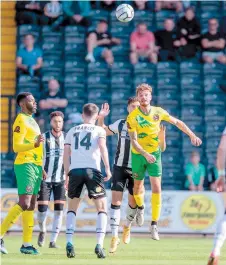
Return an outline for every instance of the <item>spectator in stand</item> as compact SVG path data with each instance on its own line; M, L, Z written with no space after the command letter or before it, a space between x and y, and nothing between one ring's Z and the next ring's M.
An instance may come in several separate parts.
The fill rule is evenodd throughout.
M120 39L112 37L110 33L108 31L108 25L107 21L103 20L101 20L98 24L96 30L89 32L87 38L87 49L88 53L85 59L90 62L95 62L96 59L102 58L110 65L112 65L114 61L113 52L112 54L111 47L114 45L118 45L121 43Z
M185 183L185 188L188 189L192 191L201 191L203 190L203 186L206 173L204 165L200 163L200 156L198 152L192 152L191 157L191 162L186 165L185 170L185 174L187 179Z
M115 10L117 6L116 5L116 1L114 0L103 0L105 1L100 1L100 8L106 11L111 11Z
M16 4L16 19L17 25L27 24L36 25L42 25L46 24L46 19L44 15L43 14L43 4L45 4L41 1L17 1Z
M44 9L44 14L46 17L46 23L47 25L51 25L55 22L60 19L60 22L62 22L63 18L63 7L61 3L57 0L52 0L45 4Z
M135 0L133 5L135 10L148 10L148 1L146 0Z
M91 1L76 1L70 0L68 1L63 1L63 8L66 18L64 22L65 22L65 25L69 25L67 24L74 25L79 25L87 27L90 26L90 22L89 17L91 9L90 2Z
M200 25L198 20L196 19L194 9L193 7L188 7L185 11L185 15L180 19L177 25L177 35L178 35L180 39L184 38L187 44L191 44L197 46L195 45L200 45Z
M164 22L164 30L160 30L155 33L156 43L158 47L157 47L159 51L159 57L160 61L169 61L167 60L175 61L176 59L176 49L174 43L176 40L176 33L174 29L175 27L174 21L171 19L166 19Z
M40 110L42 111L41 114L43 117L47 117L51 112L56 111L56 110L61 111L64 113L64 109L66 108L68 104L68 100L66 98L64 94L60 89L60 85L58 81L55 79L51 79L48 83L48 91L44 91L42 95L41 96L39 103Z
M208 32L203 35L202 36L201 44L203 53L202 54L202 58L205 63L212 63L215 61L220 62L218 63L226 64L226 57L224 53L225 43L225 36L224 36L218 32L218 27L219 25L217 20L215 19L210 19L208 23L208 28L209 28Z
M155 3L155 11L157 12L163 10L161 9L174 10L177 12L178 12L178 13L183 11L183 5L181 1L168 1L156 0Z
M148 32L147 26L144 22L137 24L137 29L131 34L130 39L130 45L131 51L130 56L130 60L132 64L136 64L140 58L142 60L147 59L151 62L153 63L157 63L157 54L155 44L155 38L153 33L149 31Z
M19 49L17 53L16 63L17 67L20 72L19 73L29 74L31 76L38 75L40 74L40 70L42 66L43 62L42 54L42 50L33 46L35 41L33 35L29 34L24 37L24 47Z

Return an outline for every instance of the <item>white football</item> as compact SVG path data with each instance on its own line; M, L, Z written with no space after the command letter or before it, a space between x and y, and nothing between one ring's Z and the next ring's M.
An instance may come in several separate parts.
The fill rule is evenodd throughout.
M134 10L132 6L128 4L122 4L118 6L116 10L116 16L119 21L124 22L128 22L132 20L134 16Z

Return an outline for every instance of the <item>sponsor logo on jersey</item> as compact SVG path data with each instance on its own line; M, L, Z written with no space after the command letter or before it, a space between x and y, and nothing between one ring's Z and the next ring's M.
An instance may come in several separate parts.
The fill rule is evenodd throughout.
M137 116L136 119L140 127L145 128L146 127L150 127L152 124L148 121L142 117L141 116Z
M134 179L137 179L139 177L138 173L133 173L132 175Z
M20 126L16 126L16 129L15 127L14 132L19 133L20 133Z

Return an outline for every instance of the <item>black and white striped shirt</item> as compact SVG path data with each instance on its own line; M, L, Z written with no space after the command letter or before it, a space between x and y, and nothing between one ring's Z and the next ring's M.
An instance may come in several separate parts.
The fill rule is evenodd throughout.
M125 119L122 119L118 120L114 123L108 126L109 130L111 130L115 135L117 132L118 136L118 140L117 149L115 157L115 165L123 167L131 168L131 150L130 139L127 128L126 120Z
M48 176L46 180L44 181L49 182L60 182L64 180L65 180L63 164L64 143L65 141L65 134L63 131L60 137L56 137L50 132L52 131L47 131L47 132L43 134L45 140L43 144L44 148L44 169Z

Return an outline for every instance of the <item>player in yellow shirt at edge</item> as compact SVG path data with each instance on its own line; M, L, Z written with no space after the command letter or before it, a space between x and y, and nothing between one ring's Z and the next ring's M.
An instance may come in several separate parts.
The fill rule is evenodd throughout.
M142 84L137 87L136 93L140 106L130 113L127 118L127 124L132 146L132 172L134 180L134 188L133 192L136 203L140 209L144 209L144 184L145 172L147 171L150 177L150 181L152 189L151 206L152 204L152 220L150 230L152 239L159 240L157 225L160 216L161 208L161 179L162 173L161 154L158 135L160 128L160 121L166 121L178 127L182 131L190 137L191 143L195 146L200 146L202 142L182 121L172 116L166 111L159 107L155 107L150 105L152 98L152 87L147 84Z
M42 178L43 149L42 144L44 140L39 127L35 120L33 119L32 114L36 112L37 104L32 94L28 92L23 92L18 95L16 100L22 111L17 116L13 126L13 149L17 156L14 165L14 170L16 175L18 191L19 201L9 210L8 214L1 224L1 242L0 249L2 253L7 254L7 251L4 246L3 238L5 234L9 229L17 220L22 213L23 237L23 243L20 249L20 253L36 255L38 254L38 250L31 245L34 222L34 212L36 201Z

